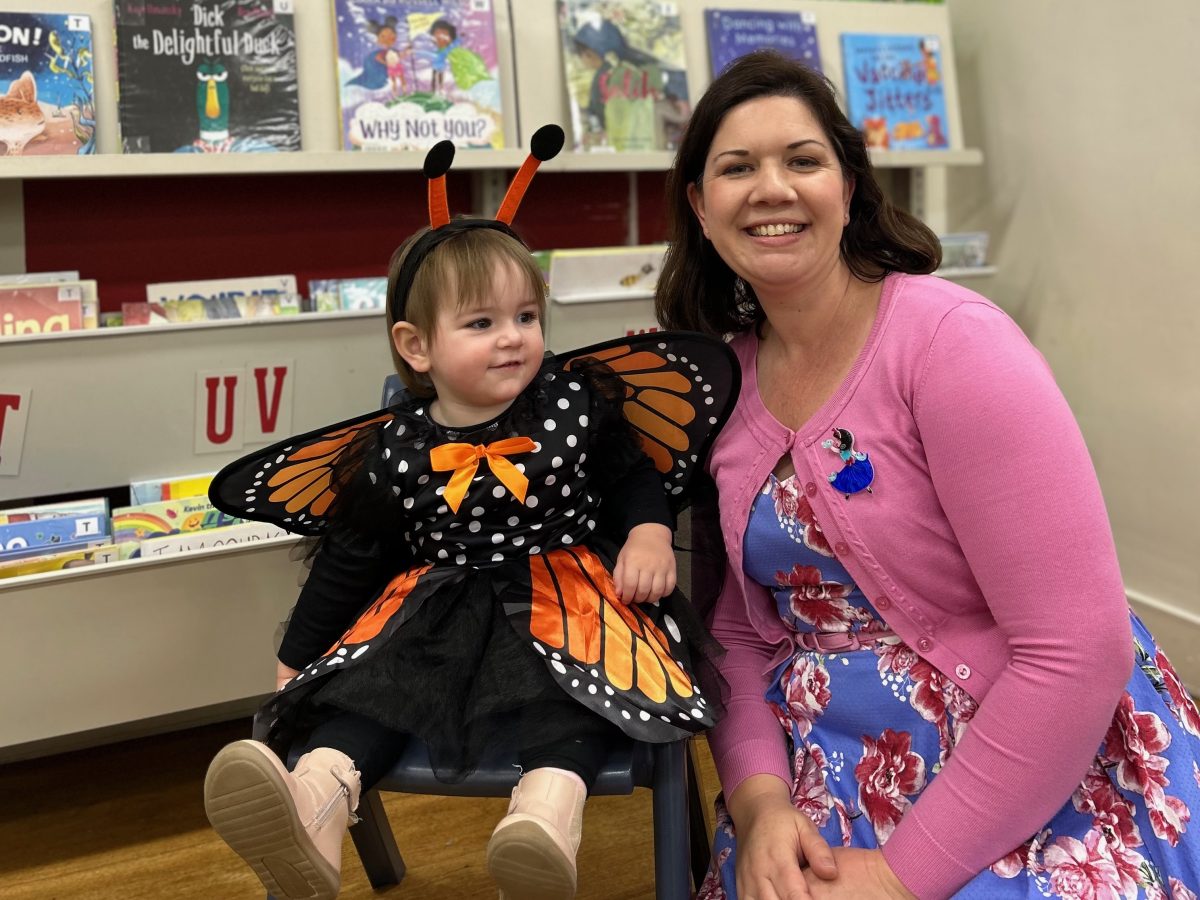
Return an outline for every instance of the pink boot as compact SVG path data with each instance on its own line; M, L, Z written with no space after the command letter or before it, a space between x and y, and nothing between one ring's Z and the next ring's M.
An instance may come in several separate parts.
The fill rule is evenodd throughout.
M586 790L583 782L577 775L560 769L540 768L526 773L513 791L507 814L495 828L487 848L487 868L500 889L502 900L573 900L577 886L576 853L580 842Z
M360 780L350 757L331 748L318 748L302 756L291 774L269 748L257 741L243 740L225 746L210 763L205 782L205 806L210 823L226 843L251 866L275 900L332 900L339 893L342 841L359 800Z

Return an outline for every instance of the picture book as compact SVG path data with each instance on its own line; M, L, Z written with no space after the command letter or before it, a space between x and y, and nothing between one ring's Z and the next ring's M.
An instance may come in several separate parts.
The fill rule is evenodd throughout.
M383 310L386 304L387 277L367 277L339 279L339 295L342 308L348 310Z
M152 3L145 0L115 0L118 83L118 107L123 153L168 152L206 153L296 151L301 149L293 0L176 0Z
M84 293L78 282L41 285L0 286L0 337L7 337L79 330L84 327ZM95 317L95 307L91 308L91 315Z
M138 551L138 544L134 542L123 542L119 544L106 543L89 547L82 547L50 554L30 556L16 559L0 559L0 579L20 576L53 572L133 558Z
M121 326L150 326L169 325L170 321L162 304L132 301L126 301L122 303Z
M341 309L339 279L314 279L308 281L309 301L309 310L315 312L333 312Z
M182 533L239 523L243 520L228 515L215 509L206 495L117 508L112 511L112 533L114 541L137 540L163 535Z
M841 37L848 119L863 131L869 148L890 150L944 149L949 146L947 114L939 39L934 36L843 33Z
M235 300L250 295L265 295L296 294L297 282L295 275L283 274L279 275L172 282L149 283L146 287L146 300L151 303L171 301L202 300L228 298Z
M631 152L675 149L691 111L688 89L683 37L677 2L641 2L637 0L558 0L558 13L574 150L578 151Z
M102 497L72 501L34 505L0 510L0 525L50 518L78 515L95 515L106 519L110 516L108 500Z
M40 554L81 544L107 541L111 532L108 517L91 513L82 513L0 525L0 559Z
M140 480L130 483L130 494L132 506L186 498L207 496L209 485L215 473L210 472L199 474Z
M141 541L138 555L142 558L151 558L204 549L253 543L285 536L291 534L273 523L243 522L239 524L196 532L157 537Z
M85 155L94 153L96 146L92 32L90 19L87 15L32 12L0 12L0 140L6 155Z
M709 9L704 12L712 77L716 77L734 60L752 51L768 49L774 50L817 71L822 71L818 45L815 13L799 11L789 12L739 9Z
M69 271L24 273L0 274L0 285L15 285L40 284L53 282L78 281L80 277L79 271Z
M504 146L502 98L492 0L334 0L338 84L344 145L348 150L423 150L446 138L459 147L499 149Z
M549 290L551 299L560 303L571 303L628 299L645 299L653 296L666 249L666 244L637 246L556 250L551 254L549 272Z

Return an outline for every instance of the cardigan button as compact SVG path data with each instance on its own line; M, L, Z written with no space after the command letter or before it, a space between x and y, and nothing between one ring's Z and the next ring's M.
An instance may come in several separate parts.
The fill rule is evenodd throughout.
M834 546L835 553L839 556L846 556L849 552L849 547L845 542L839 541Z
M805 491L807 495L811 497L816 495L817 491L817 485L813 482L808 482L805 487Z
M962 680L966 680L970 678L972 673L970 668L966 665L961 663L955 667L955 674Z
M917 642L917 647L918 651L925 653L929 652L933 647L933 642L927 637L922 637Z
M892 604L890 600L887 596L880 596L875 602L876 609L880 611L884 611L889 610Z

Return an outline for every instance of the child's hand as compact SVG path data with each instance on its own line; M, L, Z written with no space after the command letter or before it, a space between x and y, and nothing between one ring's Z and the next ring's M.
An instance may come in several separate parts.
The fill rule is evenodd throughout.
M276 691L281 690L300 670L294 669L277 660L276 675Z
M676 584L676 561L671 545L672 532L667 526L655 523L645 523L632 528L619 554L613 574L617 595L621 602L627 605L635 602L654 601L672 592Z

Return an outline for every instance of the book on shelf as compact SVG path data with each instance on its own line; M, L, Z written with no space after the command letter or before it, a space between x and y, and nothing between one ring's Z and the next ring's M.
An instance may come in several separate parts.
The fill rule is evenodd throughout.
M337 311L341 309L341 303L338 279L313 279L308 281L308 304L309 311L320 313Z
M341 308L345 310L383 310L386 304L387 277L339 278L339 293Z
M864 33L843 33L841 37L847 110L847 118L864 133L868 147L889 150L914 150L945 149L949 147L947 111L939 37L934 36Z
M107 516L90 512L15 522L0 525L0 559L11 559L49 553L67 549L77 549L84 545L111 542L111 525Z
M7 156L58 155L85 155L95 153L96 131L91 20L87 15L0 11L0 140Z
M140 541L138 554L140 558L152 558L217 547L254 543L290 534L275 524L256 522L242 522L237 524L194 532L152 538Z
M783 11L748 9L706 9L705 19L711 74L716 78L733 60L756 50L774 50L817 71L822 71L818 43L815 13L805 11Z
M0 285L0 337L7 337L96 328L98 324L98 300L95 280L81 280L33 284Z
M197 474L138 480L130 483L131 505L140 505L170 500L207 496L210 483L215 473L210 472Z
M649 299L653 296L666 249L666 244L653 245L557 250L550 254L549 273L548 277L550 299L560 303L596 302L629 299Z
M72 501L55 502L19 507L7 508L0 511L0 525L68 516L85 515L99 516L107 520L109 516L109 503L105 496Z
M77 281L81 278L78 270L69 271L22 273L13 273L0 275L0 286L39 284L58 282Z
M167 152L206 153L299 151L301 142L293 0L177 0L155 3L144 0L115 0L118 83L118 107L123 153Z
M333 0L342 140L347 150L423 150L446 138L459 147L499 149L504 146L504 116L492 0L449 1L445 0Z
M241 523L241 519L226 514L214 508L206 495L115 508L112 512L112 535L114 541L138 540L170 534L187 533Z
M190 300L229 299L235 300L248 296L265 295L272 296L297 294L297 279L292 273L279 275L152 283L146 285L146 302L186 301Z
M132 558L139 552L139 545L134 542L123 542L118 544L108 543L65 550L50 554L37 555L14 559L0 559L0 579L65 570L75 568L107 563Z
M941 268L946 269L963 268L983 268L986 264L989 236L988 232L963 232L938 235L942 250Z
M557 0L566 90L569 102L573 145L576 151L609 152L637 152L675 150L691 111L682 31L677 2L646 3L639 0Z

